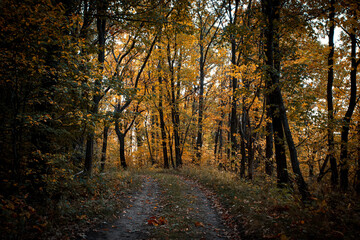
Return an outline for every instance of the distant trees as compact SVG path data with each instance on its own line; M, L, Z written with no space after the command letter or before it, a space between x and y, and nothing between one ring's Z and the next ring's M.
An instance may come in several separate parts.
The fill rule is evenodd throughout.
M106 171L107 165L116 163L124 168L141 163L177 168L189 164L208 164L237 172L241 177L251 179L261 172L271 175L275 165L279 185L291 184L293 178L305 199L308 195L305 179L317 176L319 182L325 178L336 189L340 186L344 191L359 183L357 129L359 119L357 85L359 58L359 3L353 0L341 1L284 1L279 0L243 1L162 0L154 1L52 1L48 0L28 1L5 1L0 2L2 13L0 20L2 41L1 46L0 130L4 133L0 141L1 173L7 178L22 182L32 182L28 186L34 190L46 187L45 177L59 173L58 166L63 166L69 177L82 171L89 176L100 166L100 171ZM117 150L115 154L106 155L108 148ZM328 43L322 44L321 37L325 37ZM288 170L288 157L293 171ZM341 37L336 40L337 32L341 31Z

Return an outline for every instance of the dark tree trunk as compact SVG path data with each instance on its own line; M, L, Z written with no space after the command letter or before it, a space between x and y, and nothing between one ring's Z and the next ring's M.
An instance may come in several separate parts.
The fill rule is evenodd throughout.
M242 136L241 141L240 147L241 153L241 157L242 155L240 166L240 176L241 178L245 178L245 165L247 161L246 152L245 140Z
M115 120L115 131L118 137L119 142L120 146L119 150L120 158L120 164L123 169L127 169L127 165L125 155L125 137L126 133L122 133L120 130L118 120Z
M222 120L221 122L221 119L218 123L218 126L215 133L214 146L214 154L215 160L218 152L218 145L220 133Z
M107 143L109 127L106 122L104 127L103 134L103 144L102 148L101 163L100 171L103 172L105 167L106 157Z
M121 166L123 169L127 169L127 165L125 157L125 134L120 133L118 136L120 144L119 152L120 156L120 160Z
M300 164L298 160L296 147L295 146L287 119L285 107L280 93L281 100L280 104L280 109L282 121L283 126L290 154L290 158L293 172L294 172L297 185L298 185L299 191L302 196L302 199L305 201L309 199L310 195L307 184L304 179L300 168Z
M358 144L357 149L357 165L356 174L355 185L355 189L358 195L360 195L360 144ZM360 141L360 122L358 122L357 125L357 139L359 143Z
M279 186L282 186L289 183L289 178L287 168L285 149L285 141L282 123L282 121L279 110L279 106L281 99L281 93L279 87L276 83L279 82L279 78L280 76L277 67L277 62L276 58L279 58L278 39L277 35L278 33L278 29L277 25L280 19L280 0L263 0L262 2L266 20L265 34L266 40L265 54L266 56L266 84L267 88L266 90L269 97L269 108L272 120L275 149L275 156L277 171L277 178Z
M331 176L331 182L334 187L338 184L338 176L337 163L336 159L334 155L335 150L334 147L334 138L333 127L334 129L333 97L332 92L334 76L333 66L334 62L334 36L335 24L334 20L335 14L335 0L331 0L330 6L329 21L330 26L329 33L328 38L329 36L329 45L330 51L328 57L328 72L327 95L328 120L327 132L328 130L328 154L330 162L332 175Z
M94 139L94 135L93 133L89 133L87 139L86 145L85 160L85 172L87 175L91 175L92 171L93 157L93 151Z
M165 128L165 124L163 111L162 94L162 89L161 91L162 85L162 77L159 77L158 79L160 88L159 97L159 117L161 133L162 143L163 154L164 164L164 168L168 169L169 167L169 161L167 151L167 147L166 143L167 139Z
M266 134L265 159L265 172L270 176L272 176L273 170L273 143L274 145L273 136L273 127L271 122L267 122L266 125ZM268 107L266 109L266 114L267 118L271 118L271 116ZM265 102L269 102L268 98Z
M170 79L170 86L171 90L170 94L171 100L171 112L173 127L174 146L175 150L175 162L176 168L181 167L182 165L180 139L180 128L179 103L178 104L179 97L177 93L180 92L176 90L175 79L174 64L175 60L175 56L174 55L174 59L171 59L170 47L170 43L169 42L167 47L168 55L168 59L169 69L171 74ZM180 56L179 63L179 69L181 65L181 58ZM175 50L174 48L175 53L177 52L176 45L175 46Z
M247 116L246 123L247 127L246 131L247 137L247 142L248 160L248 177L249 179L253 179L254 160L254 153L253 142L253 138L252 133L250 120L247 111L246 116Z
M203 143L203 121L204 101L204 78L205 76L204 71L205 65L204 52L204 48L202 43L203 39L202 31L201 30L200 37L200 60L199 87L199 97L198 116L197 137L195 153L196 153L196 163L200 165L201 159L201 150Z
M145 123L145 131L147 142L150 158L151 165L154 165L155 163L153 153L153 145L151 141L152 140L154 139L151 139L150 141L150 137L146 122Z
M265 12L268 18L268 24L266 32L266 39L267 41L265 53L267 58L267 65L270 66L270 74L268 73L267 83L269 94L270 112L272 117L275 145L275 150L278 174L278 180L280 184L284 183L288 183L289 179L287 169L285 150L285 135L290 154L290 158L293 171L296 176L296 181L303 200L307 200L309 196L307 185L303 178L297 157L297 153L288 122L285 108L279 84L280 74L280 54L278 26L280 18L280 0L267 0L265 4Z
M106 20L105 15L106 11L106 7L105 2L100 1L97 6L97 22L98 44L98 61L100 65L100 71L102 72L104 67L103 65L105 61L105 48ZM94 149L94 135L95 137L94 129L90 129L90 130L87 140L86 152L85 161L85 167L84 172L85 170L86 175L91 176L92 173ZM92 106L90 109L90 113L94 115L98 113L99 104L102 97L100 93L101 89L101 82L100 78L95 80L94 94L92 102Z
M356 51L356 45L357 43L355 33L355 27L350 34L351 46L351 70L350 75L351 89L349 105L346 113L342 121L341 137L340 164L341 162L340 177L340 183L341 189L345 191L348 189L349 183L348 176L349 172L348 155L348 140L350 125L351 118L353 114L356 104L356 78L357 72Z

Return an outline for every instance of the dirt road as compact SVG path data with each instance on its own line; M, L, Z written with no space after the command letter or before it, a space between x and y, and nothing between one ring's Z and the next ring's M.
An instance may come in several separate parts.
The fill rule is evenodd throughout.
M86 234L86 239L92 240L99 239L200 239L230 239L229 230L214 205L212 201L205 193L198 184L191 180L170 174L159 174L152 176L144 176L141 189L129 197L128 207L124 210L115 222L101 226Z

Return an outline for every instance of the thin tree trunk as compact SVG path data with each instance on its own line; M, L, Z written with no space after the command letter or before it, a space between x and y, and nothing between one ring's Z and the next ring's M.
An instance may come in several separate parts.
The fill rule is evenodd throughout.
M265 172L270 176L272 175L273 171L273 143L274 145L273 136L273 127L271 122L267 120L266 125L266 134L265 159ZM267 118L271 118L270 113L268 107L266 107L266 114ZM266 102L270 101L267 98Z
M204 71L205 64L204 53L204 49L202 41L203 41L203 36L202 31L201 29L200 38L200 62L199 64L200 68L199 79L199 97L198 116L197 137L195 152L196 154L196 163L199 164L201 163L201 150L203 143L203 121L204 101L204 80L205 76Z
M120 160L120 164L123 169L127 169L127 167L125 155L125 136L126 134L121 132L119 126L118 120L116 118L115 123L115 131L118 137L120 147L119 148Z
M155 163L153 153L153 144L152 146L150 139L150 135L147 127L146 120L145 122L145 131L147 142L150 158L151 165L154 165Z
M118 136L120 144L119 152L120 156L120 162L123 169L127 169L127 165L125 155L125 135L121 133Z
M356 51L356 42L357 44L355 33L355 27L350 34L351 46L351 70L350 75L351 89L349 105L346 113L342 121L341 140L340 160L341 164L340 175L340 183L341 189L345 191L348 189L349 183L348 176L349 172L348 155L348 139L351 119L356 105L356 78L357 72Z
M164 168L168 169L169 167L169 162L168 158L166 141L167 138L165 128L165 124L163 111L162 94L162 90L160 89L159 96L159 117L161 133L162 143L163 154L164 164ZM162 77L159 77L158 79L160 88L161 88L162 88ZM160 67L160 64L159 65Z
M106 20L105 15L106 7L104 2L99 2L97 6L97 14L98 12L97 21L98 45L98 60L100 67L100 72L103 72L105 59L105 42ZM90 132L88 136L87 141L85 160L85 166L84 170L87 176L91 176L92 172L93 165L94 145L94 135L95 137L94 129L90 129ZM99 104L102 97L100 93L101 89L101 83L100 79L96 79L95 81L94 94L92 102L92 106L90 109L90 113L94 115L98 113Z
M103 172L105 167L106 157L107 143L109 127L105 121L105 124L103 132L103 144L102 149L101 162L101 166L100 171Z
M285 107L280 93L281 100L280 104L280 109L282 121L283 126L290 154L290 158L293 172L294 172L296 181L300 192L304 201L308 199L310 197L310 193L309 193L307 184L304 179L301 171L300 166L297 155L297 151L295 146L287 119Z
M241 137L240 149L242 158L241 157L240 170L240 176L241 178L245 178L245 167L246 167L245 165L247 161L246 152L245 141L244 137Z
M355 189L357 194L360 195L360 144L358 144L357 149L357 167L356 172ZM360 123L358 120L357 127L357 133L358 131L357 138L358 142L360 142Z
M246 114L247 117L246 122L247 127L246 132L248 140L247 142L248 158L248 177L249 179L253 179L254 160L254 154L253 143L253 139L252 135L250 119L249 120L248 111Z
M329 36L328 34L329 40L329 46L330 50L328 58L328 72L327 95L328 120L327 132L328 130L328 154L330 162L332 175L331 176L331 182L334 187L338 184L338 176L337 163L336 159L334 155L335 150L334 147L334 135L333 130L334 126L333 97L332 92L334 76L333 66L334 62L334 38L335 24L334 20L335 14L335 0L331 0L330 7L329 21L330 25Z

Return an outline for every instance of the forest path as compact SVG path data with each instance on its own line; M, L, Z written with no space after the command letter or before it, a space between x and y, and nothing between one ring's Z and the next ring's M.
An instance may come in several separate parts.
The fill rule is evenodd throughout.
M110 225L106 226L101 226L100 229L92 231L87 234L86 239L92 240L99 239L232 239L229 234L229 229L224 223L212 199L213 196L195 182L173 174L165 173L155 173L150 176L143 176L143 181L141 189L129 197L129 205L121 214L118 219Z

